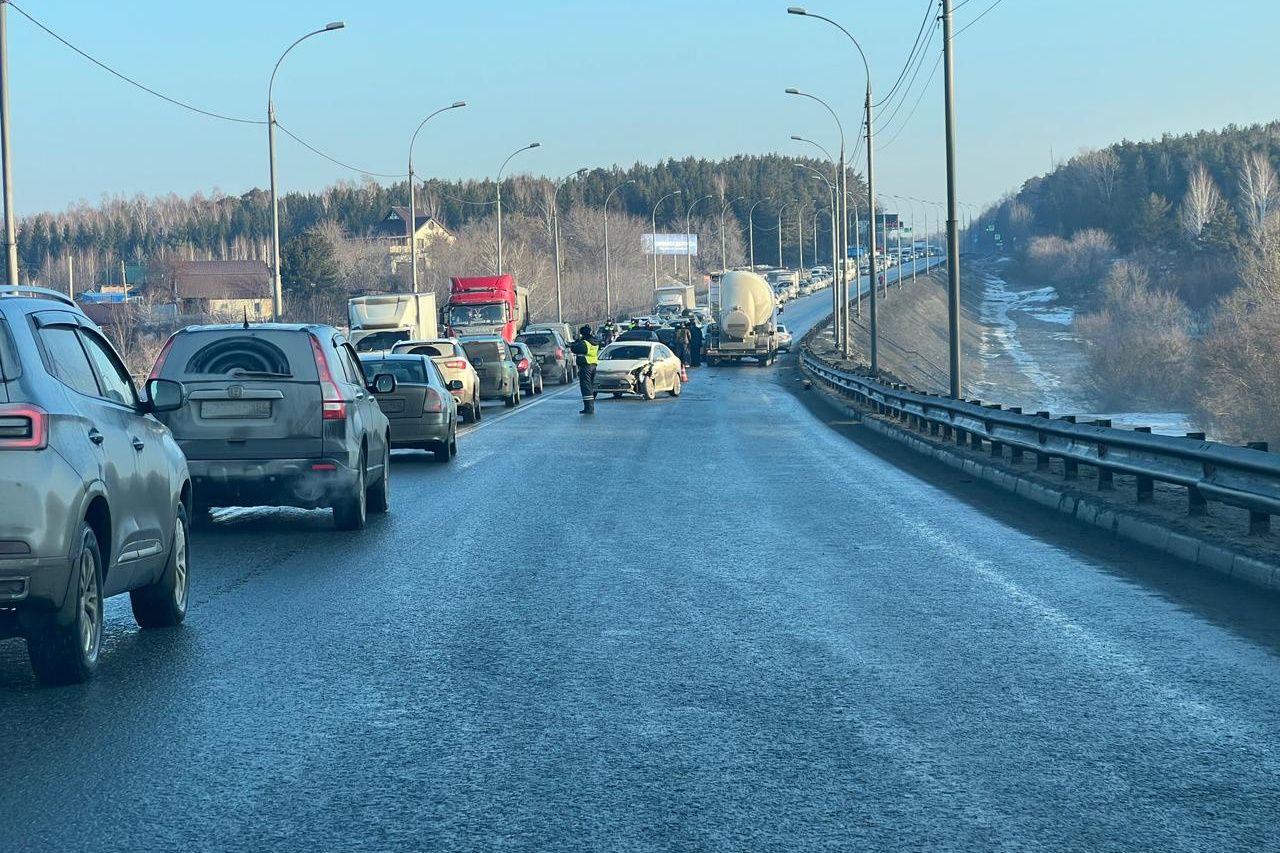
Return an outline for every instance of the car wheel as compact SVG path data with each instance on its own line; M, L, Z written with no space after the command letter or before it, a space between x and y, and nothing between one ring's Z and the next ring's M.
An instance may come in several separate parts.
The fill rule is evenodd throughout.
M615 399L619 399L623 396L623 392L619 392L615 391L616 392L612 392L612 397Z
M162 575L156 583L130 592L131 607L135 620L144 629L173 627L181 623L185 617L189 594L189 531L188 518L185 507L179 502L175 516L173 535L169 557Z
M383 474L378 483L369 487L366 492L366 499L368 510L377 513L389 513L390 499L389 474L390 470L390 451L389 443L384 451Z
M680 396L682 392L682 384L679 376L676 376L673 381L672 389L668 392L670 396L674 398Z
M334 524L337 529L347 531L363 529L367 520L366 487L367 476L365 455L362 450L359 462L358 479L352 494L338 501L332 508Z
M641 395L643 399L651 401L655 399L657 395L655 380L651 376L647 376L642 380L641 387Z
M483 418L483 410L481 401L477 393L473 400L473 407L472 407L474 418L474 422L480 422Z
M460 412L463 423L473 423L476 421L477 409L478 408L474 401L473 402L461 407Z
M98 664L103 628L102 557L95 532L87 522L82 522L78 534L79 545L72 563L74 573L74 615L69 625L44 629L28 637L27 643L32 668L37 679L46 684L78 684L91 677Z
M572 371L566 366L565 370L564 370L560 384L565 385L569 384L572 380Z
M544 390L544 383L543 379L539 375L536 388L534 392L535 395L541 395Z

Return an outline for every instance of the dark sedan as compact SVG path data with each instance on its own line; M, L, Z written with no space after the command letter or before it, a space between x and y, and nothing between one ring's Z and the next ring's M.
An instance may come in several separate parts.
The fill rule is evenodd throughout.
M388 393L376 393L376 399L390 425L391 447L432 451L436 462L449 462L457 453L457 404L452 392L462 389L460 380L446 381L430 356L411 354L380 355L361 356L362 366L367 377L386 374L395 378L395 389Z

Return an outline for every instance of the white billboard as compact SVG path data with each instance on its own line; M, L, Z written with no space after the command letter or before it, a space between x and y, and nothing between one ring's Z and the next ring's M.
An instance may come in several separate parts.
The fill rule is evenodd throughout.
M646 254L671 255L698 255L698 234L655 234L647 233L642 235L642 253Z

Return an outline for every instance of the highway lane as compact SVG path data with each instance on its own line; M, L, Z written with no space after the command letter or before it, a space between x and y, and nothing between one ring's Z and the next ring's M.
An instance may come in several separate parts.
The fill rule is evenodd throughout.
M1280 793L1280 663L1275 600L1219 582L1212 612L1169 593L1158 580L1187 570L1129 547L1027 528L1035 522L981 511L970 502L849 442L797 395L788 365L695 370L682 399L601 401L595 418L581 417L572 391L481 423L449 467L406 452L393 457L393 512L357 536L332 532L327 514L280 510L230 512L196 538L192 615L180 631L144 634L133 628L123 601L112 601L101 676L88 686L46 691L32 685L19 643L0 643L0 728L7 736L0 771L0 850L264 850L616 850L909 849L1274 849ZM830 301L828 290L790 304L785 316L799 332Z

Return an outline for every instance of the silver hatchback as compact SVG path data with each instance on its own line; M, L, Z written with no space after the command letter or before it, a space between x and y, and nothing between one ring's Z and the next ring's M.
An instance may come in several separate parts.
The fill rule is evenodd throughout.
M186 391L179 382L152 379L140 396L114 347L71 299L55 292L34 288L0 287L0 508L0 638L25 637L34 673L42 683L75 683L87 679L97 667L103 632L104 599L129 591L134 615L141 628L174 627L186 617L189 587L188 526L192 489L186 459L166 427L152 415L182 407Z

